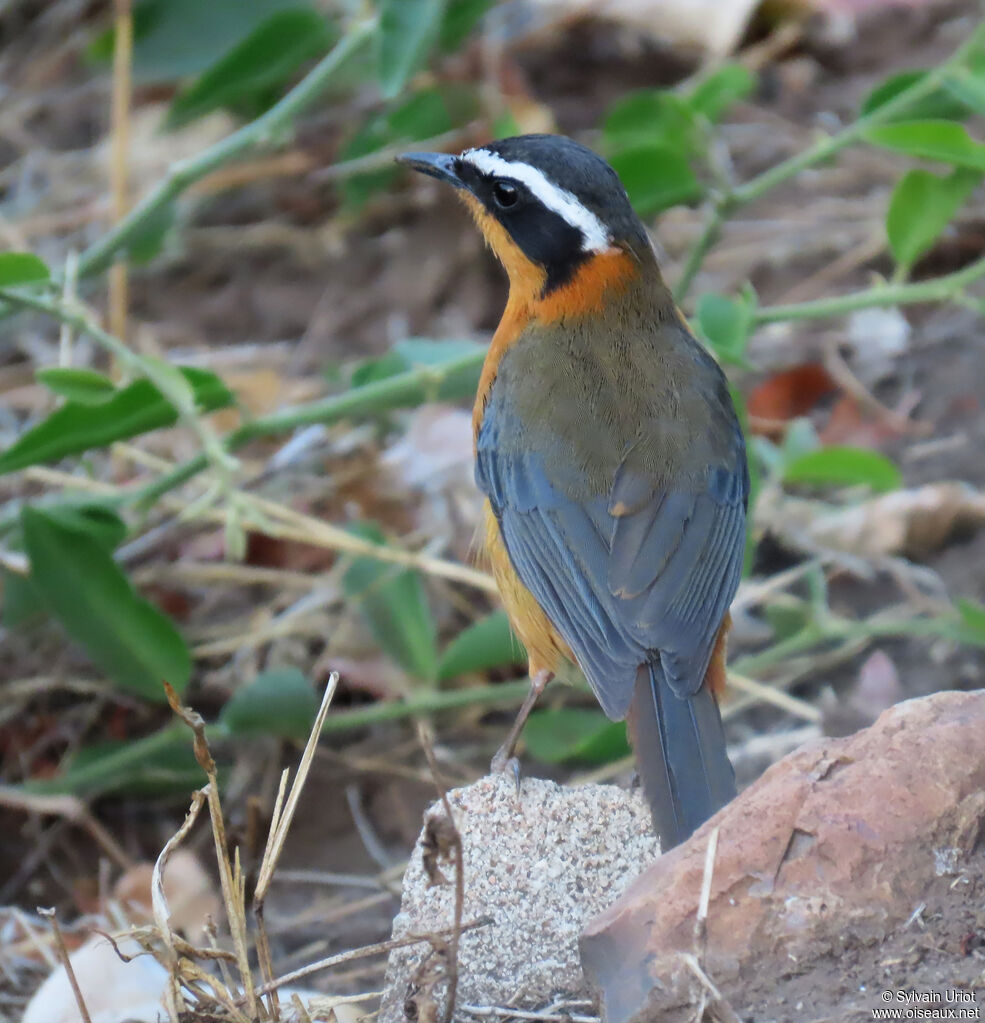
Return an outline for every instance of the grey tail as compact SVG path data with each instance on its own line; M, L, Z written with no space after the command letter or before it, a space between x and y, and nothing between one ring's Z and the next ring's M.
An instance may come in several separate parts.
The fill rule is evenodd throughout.
M638 770L651 810L652 818L664 852L682 842L736 794L733 768L727 756L722 722L716 698L706 683L692 696L682 698L675 693L665 679L658 660L641 666L637 674L631 711L633 736Z

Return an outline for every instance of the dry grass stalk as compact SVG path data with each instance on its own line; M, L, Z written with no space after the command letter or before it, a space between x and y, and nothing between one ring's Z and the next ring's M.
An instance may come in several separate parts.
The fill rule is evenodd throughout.
M204 789L194 792L192 803L180 828L165 845L155 863L152 874L151 895L153 917L164 946L164 952L159 957L168 972L169 981L165 993L165 1004L172 1023L179 1023L179 1014L186 1008L180 988L179 975L179 961L173 934L170 925L170 912L163 886L163 871L172 852L185 838L196 821L207 797Z
M707 1003L722 1023L744 1023L714 983L705 972L695 956L687 953L682 953L680 957L686 967L700 983L703 991L708 996ZM702 1014L696 1018L701 1019Z
M111 166L110 170L113 220L117 224L125 218L129 207L128 185L129 125L130 118L133 39L133 23L131 0L114 0L114 42L111 111ZM109 331L122 340L126 340L128 293L127 267L125 258L120 258L109 270Z
M695 943L703 958L703 946L705 938L707 917L714 872L714 867L719 835L719 827L715 827L709 836L704 867L703 879L695 921Z
M396 949L426 942L431 942L453 933L454 927L425 934L413 934L400 939L390 939L329 956L284 975L258 989L258 993L262 995L326 969L364 958L388 953ZM487 926L492 920L484 917L463 924L459 930L463 933L478 927Z
M727 679L728 685L731 689L753 697L756 701L770 704L808 722L819 723L823 717L821 711L812 704L775 687L729 671Z
M333 672L324 693L292 785L285 804L284 797L288 772L282 774L273 815L254 893L254 911L258 929L257 942L258 954L264 985L271 983L274 977L263 912L266 897L312 763L319 738L339 681L338 673ZM271 988L268 1001L268 1008L273 1020L279 1020L278 1000Z
M567 1011L555 1011L551 1009L543 1011L531 1010L523 1010L506 1006L485 1006L466 1004L461 1009L475 1016L483 1018L501 1018L509 1020L517 1019L537 1023L602 1023L601 1018L593 1015L574 1013Z
M50 921L59 959L65 970L73 992L83 1023L92 1023L91 1018L75 974L54 909L46 909L38 907L37 913Z
M242 986L245 994L248 1015L253 1019L258 1019L257 999L254 992L249 962L245 902L245 890L242 875L239 869L238 856L235 871L230 861L215 765L205 735L205 724L200 715L183 707L174 689L165 682L168 700L173 710L194 732L194 751L197 760L209 779L209 783L203 791L207 794L221 887Z
M0 785L0 805L6 808L47 816L56 816L72 822L87 832L111 860L124 871L129 870L133 865L132 859L109 832L92 814L79 798L69 795L50 795L27 792L10 786Z

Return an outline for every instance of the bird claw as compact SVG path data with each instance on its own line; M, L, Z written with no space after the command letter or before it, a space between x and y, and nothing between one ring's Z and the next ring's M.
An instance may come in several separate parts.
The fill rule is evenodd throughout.
M519 798L521 786L521 769L519 759L508 749L504 747L497 751L490 764L490 774L501 774L512 773L515 782L517 798Z

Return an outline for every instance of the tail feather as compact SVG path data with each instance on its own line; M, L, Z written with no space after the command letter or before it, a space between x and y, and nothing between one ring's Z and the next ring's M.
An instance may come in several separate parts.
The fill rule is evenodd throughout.
M664 678L659 661L640 666L636 679L631 712L634 745L639 772L663 852L685 840L706 820L736 795L734 772L726 753L724 731L716 699L709 686L704 684L694 696L682 698L675 694Z

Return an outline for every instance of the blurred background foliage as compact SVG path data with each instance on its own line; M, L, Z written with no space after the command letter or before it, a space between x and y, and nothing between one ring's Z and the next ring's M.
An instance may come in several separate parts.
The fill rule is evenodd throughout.
M211 737L304 737L328 669L339 665L345 693L327 728L349 734L389 720L453 711L468 725L487 707L519 702L524 658L482 570L467 567L475 499L457 494L454 508L430 485L450 434L468 439L464 412L420 437L407 410L469 406L489 330L439 339L411 336L400 303L380 277L364 277L365 307L386 306L394 323L387 352L317 357L319 376L289 387L278 379L275 400L259 413L208 355L188 361L139 329L163 308L146 298L142 315L127 307L125 280L102 317L107 270L178 307L185 300L170 268L206 239L200 228L227 191L270 190L281 174L300 175L302 184L270 222L304 222L306 188L331 206L326 244L345 250L347 232L369 236L384 254L393 200L426 190L392 163L404 147L458 149L487 138L550 127L550 112L509 80L484 73L490 39L512 8L485 0L382 0L374 5L264 0L142 0L132 10L132 46L104 7L87 19L76 75L133 83L109 132L128 207L106 228L41 236L33 248L0 252L1 335L15 365L31 362L35 389L31 407L4 415L0 522L6 722L29 722L34 746L0 745L5 779L48 793L185 792L196 776L185 734L169 724L161 682L166 680L207 713ZM869 86L851 115L802 140L796 151L747 160L739 173L721 125L770 86L762 60L710 60L669 87L621 88L583 136L614 164L639 214L650 224L692 215L695 229L671 279L680 303L711 350L730 370L747 426L755 489L732 715L748 709L818 725L817 684L826 665L860 656L870 642L901 637L985 647L985 609L969 591L956 604L910 562L915 511L940 494L910 497L890 443L823 438L811 413L839 390L903 438L907 413L885 408L840 358L779 370L749 350L756 331L914 305L950 303L977 314L975 282L985 274L980 248L952 266L927 261L974 197L985 172L985 146L965 126L985 114L985 33L973 18L945 56L924 68L891 71ZM729 294L709 289L705 263L732 218L802 175L821 175L849 148L889 154L896 184L882 196L884 276L784 306L764 304L744 275ZM623 726L606 722L577 682L533 716L525 737L532 756L545 763L619 764L627 751ZM410 445L419 475L395 495L364 496L381 467L374 457L361 477L351 463L371 446ZM835 607L828 590L832 579L881 573L901 582L904 594ZM152 144L166 153L166 171L141 178L143 135L120 142L121 126L139 105L153 110ZM415 263L449 241L443 196L426 208ZM0 213L17 224L25 182L24 157L0 187ZM944 535L981 517L979 496L938 508ZM367 642L355 660L336 639L357 620ZM26 351L13 340L28 322L50 340ZM857 541L882 526L904 532L896 543ZM260 307L269 282L246 251ZM233 226L251 213L234 197L224 215ZM76 708L71 728L50 731L65 707ZM168 572L183 562L197 566L180 586ZM210 579L239 593L238 601L210 593ZM411 500L438 508L426 517L407 513ZM797 539L778 558L776 533ZM332 496L311 492L310 481L325 482ZM56 666L49 672L33 654L40 649Z

